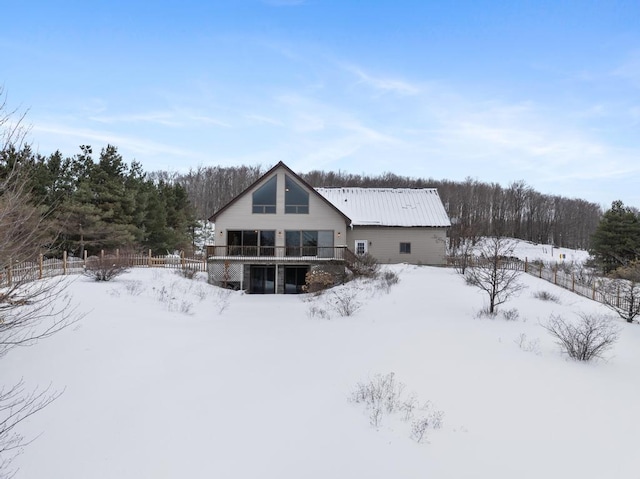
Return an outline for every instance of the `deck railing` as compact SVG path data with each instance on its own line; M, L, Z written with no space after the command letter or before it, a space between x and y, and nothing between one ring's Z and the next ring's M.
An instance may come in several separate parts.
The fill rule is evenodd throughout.
M207 258L210 260L220 259L227 260L243 260L247 259L256 260L266 260L264 261L277 260L288 261L300 259L321 261L326 260L334 260L345 261L347 252L346 246L329 247L315 246L211 246L207 246Z

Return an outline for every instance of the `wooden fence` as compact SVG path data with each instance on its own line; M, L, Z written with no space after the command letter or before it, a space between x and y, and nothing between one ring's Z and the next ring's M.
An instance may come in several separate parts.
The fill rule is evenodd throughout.
M518 270L547 281L586 298L605 304L615 305L626 310L629 306L627 298L620 294L620 289L604 278L595 279L588 284L579 280L574 273L568 273L562 270L558 265L552 266L539 262L530 263L527 259L523 261L513 258L500 259L500 266L512 270ZM467 258L465 267L472 267L488 260L479 258ZM462 268L462 262L461 258L448 258L448 266Z
M42 254L38 255L36 261L14 262L9 260L5 266L0 269L0 287L5 287L24 282L64 275L75 274L82 274L85 270L88 262L99 260L112 260L116 263L127 267L136 268L146 267L180 269L190 269L203 272L207 270L206 262L204 257L186 257L184 253L169 255L153 256L150 250L148 254L138 253L125 253L118 250L112 253L101 252L99 256L85 256L81 258L70 256L64 251L62 258L48 258Z
M119 264L133 268L156 268L189 269L203 272L207 271L207 262L205 257L188 257L183 254L153 256L150 250L147 254L139 253L125 253L117 250L113 253L101 252L100 256L94 256L81 258L70 256L65 252L61 258L48 258L40 254L35 261L27 261L19 263L8 262L0 271L0 288L23 282L63 275L82 274L85 270L87 263L95 259L112 259ZM512 258L500 259L502 267L527 273L550 282L584 297L606 304L613 304L622 308L628 308L627 299L620 294L619 288L612 287L605 279L595 280L590 284L579 281L573 273L566 273L557 267L550 267L542 263L532 263ZM448 266L462 268L461 258L448 258ZM479 264L480 258L467 258L465 267L472 267Z

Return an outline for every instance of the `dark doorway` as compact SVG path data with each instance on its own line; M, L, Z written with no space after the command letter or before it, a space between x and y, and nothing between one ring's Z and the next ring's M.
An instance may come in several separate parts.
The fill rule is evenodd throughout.
M309 270L307 266L288 266L284 268L285 276L285 287L284 292L287 294L298 294L304 292L302 288L305 284L306 275Z
M275 266L250 266L250 293L257 294L275 294Z

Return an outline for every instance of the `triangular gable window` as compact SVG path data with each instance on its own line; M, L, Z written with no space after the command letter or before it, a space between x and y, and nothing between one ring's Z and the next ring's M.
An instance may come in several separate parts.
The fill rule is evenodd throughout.
M303 188L287 175L285 175L285 213L290 214L309 214L309 193Z
M278 177L273 176L253 193L253 201L252 212L259 214L276 214L277 178Z

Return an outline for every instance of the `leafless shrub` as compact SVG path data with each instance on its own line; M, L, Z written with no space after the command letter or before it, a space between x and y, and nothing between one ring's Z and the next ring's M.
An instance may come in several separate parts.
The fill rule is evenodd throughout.
M526 352L531 352L537 355L541 355L540 346L540 342L538 338L531 340L528 339L526 333L521 333L514 341L518 347L522 350Z
M330 313L324 308L318 305L312 304L307 310L307 317L312 318L327 319L325 320L331 319Z
M84 275L97 281L108 281L129 271L129 266L127 262L121 258L110 255L106 255L104 256L94 256L87 259Z
M421 417L411 422L411 432L410 437L416 441L416 442L421 443L426 439L427 430L431 425L428 417Z
M214 301L219 315L220 315L229 307L230 301L231 291L227 289L217 288Z
M377 427L381 425L383 414L381 407L377 403L369 408L369 421L372 426Z
M482 308L476 312L475 317L477 319L484 319L486 318L491 319L495 319L497 316L497 312L489 312L488 308Z
M399 277L394 271L388 270L384 270L378 277L378 282L380 289L381 289L388 293L393 285L397 284L399 281Z
M500 315L507 321L516 321L520 318L519 312L517 309L513 308L512 309L504 310L500 310Z
M194 267L190 266L185 266L185 267L175 270L176 274L184 278L189 279L194 279L197 275L198 271L199 270Z
M352 402L363 405L368 411L369 421L372 426L377 427L381 425L384 414L399 414L404 421L412 420L415 410L423 411L423 416L412 422L410 436L419 442L425 438L427 428L436 429L441 427L444 413L433 408L432 402L428 401L420 406L414 393L410 393L407 397L403 397L405 386L402 382L397 381L393 372L384 375L378 374L365 383L358 383L348 399Z
M619 338L619 329L611 320L605 317L583 313L579 315L580 320L576 323L571 323L556 315L552 315L546 324L542 325L554 338L561 348L563 352L573 359L581 361L589 361L596 358L603 358L603 354L612 348Z
M403 416L403 420L407 421L413 418L413 413L418 407L418 401L414 393L411 393L408 397L401 400L400 403L399 408Z
M140 281L126 281L125 284L125 291L132 296L138 296L144 291L144 287L142 282Z
M314 293L320 293L335 284L335 277L330 272L320 269L315 269L306 273L305 278L305 284L303 287L303 292Z
M353 315L357 310L361 308L362 304L357 299L359 293L355 290L351 290L346 289L334 292L330 300L330 307L342 317L348 317Z
M351 395L351 401L359 404L363 404L366 408L376 408L390 413L396 410L400 404L400 398L405 387L404 384L395 380L395 374L392 372L385 375L377 374L367 383L358 383Z
M548 292L544 290L540 290L533 293L533 297L544 301L548 301L556 303L560 303L559 297L558 296Z
M350 262L348 266L355 278L356 277L367 277L372 278L377 277L380 267L378 260L369 253L366 253L361 255L356 255L354 259Z
M183 313L184 314L190 314L192 309L193 304L189 301L181 300L179 303L179 312Z
M429 429L441 429L444 415L444 412L439 410L434 409L432 404L428 401L421 409L426 414L417 418L411 422L410 437L417 442L420 443L424 442L427 438L427 433Z
M189 301L182 298L184 291L180 292L176 292L176 283L172 283L169 287L163 286L159 289L154 288L158 301L164 304L167 310L171 312L179 312L190 315L193 304Z
M205 300L208 294L208 289L202 286L203 285L198 285L198 286L192 289L193 294L201 301Z

